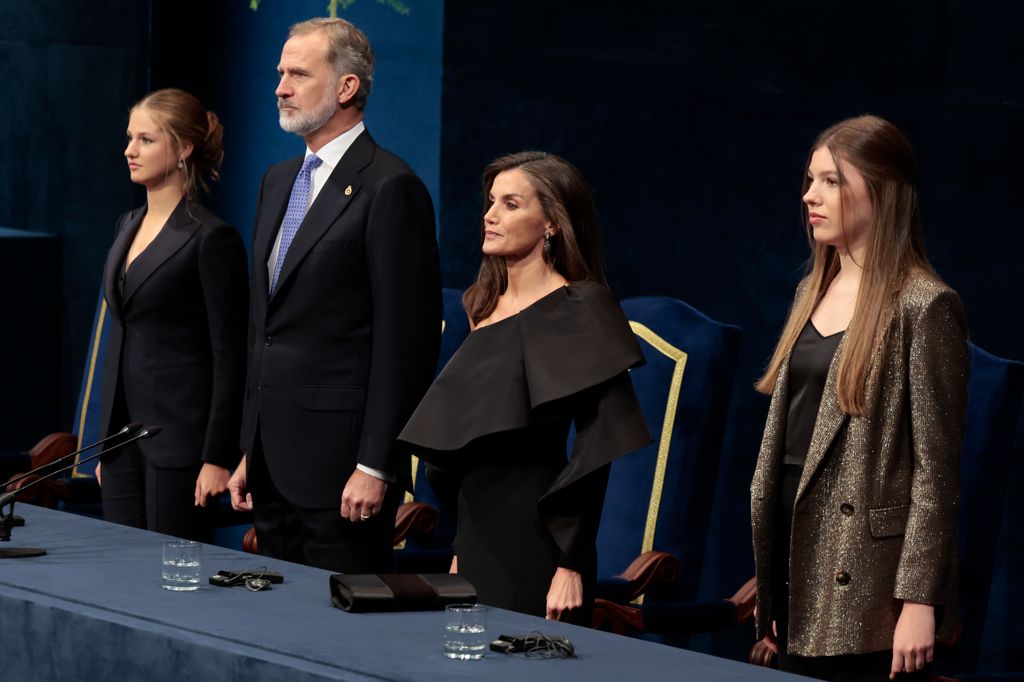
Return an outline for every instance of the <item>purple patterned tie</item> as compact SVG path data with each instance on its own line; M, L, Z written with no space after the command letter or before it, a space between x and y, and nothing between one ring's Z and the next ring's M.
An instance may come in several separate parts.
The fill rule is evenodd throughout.
M271 294L275 291L279 276L288 250L297 232L308 209L311 190L311 176L312 170L321 164L322 160L314 154L307 155L294 183L281 227L281 241L270 287Z

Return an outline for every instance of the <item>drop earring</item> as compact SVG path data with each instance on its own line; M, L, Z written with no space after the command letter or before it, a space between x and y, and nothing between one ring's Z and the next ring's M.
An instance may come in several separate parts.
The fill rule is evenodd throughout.
M177 163L177 169L182 170L184 167L184 163L183 159L179 159Z
M549 232L545 232L544 237L543 250L544 254L550 256L552 250L551 233Z

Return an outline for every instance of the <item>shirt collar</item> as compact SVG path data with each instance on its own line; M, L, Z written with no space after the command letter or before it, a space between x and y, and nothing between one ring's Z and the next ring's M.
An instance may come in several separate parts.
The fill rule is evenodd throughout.
M322 165L332 169L336 167L344 155L361 133L365 131L365 126L363 121L359 121L355 125L324 145L316 154L322 160ZM306 157L314 153L307 147L306 152Z

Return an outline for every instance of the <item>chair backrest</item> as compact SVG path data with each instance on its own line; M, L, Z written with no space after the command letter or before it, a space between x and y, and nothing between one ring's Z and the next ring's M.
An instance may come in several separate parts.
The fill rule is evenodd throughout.
M424 463L414 456L411 463L414 488L414 494L406 494L406 501L413 500L431 505L439 510L438 524L428 546L449 546L454 538L456 522L456 511L451 504L440 499L430 485L424 472ZM439 373L462 344L469 332L469 323L461 302L463 290L443 288L443 305L442 336L438 361L435 374ZM423 540L410 536L406 546L410 548L416 548Z
M101 430L102 388L103 362L107 340L109 336L109 316L103 294L101 289L99 294L90 335L86 361L83 373L72 432L76 435L79 449L84 445L95 442L102 438ZM73 469L72 477L95 476L96 459ZM95 453L89 452L86 456Z
M982 663L980 652L984 644L986 624L996 565L998 542L1004 514L1012 455L1024 398L1024 363L998 358L970 343L970 372L966 426L961 462L961 494L958 524L959 586L959 608L963 630L959 645L942 654L941 665L951 673L974 673ZM1014 547L1005 548L1019 556L1022 551L1018 537ZM1017 613L1013 613L1011 627L1018 629Z
M995 563L985 622L982 632L980 651L976 657L978 673L999 673L1016 672L1018 679L1024 671L1024 628L1020 628L1020 614L1024 612L1024 592L1021 588L1021 577L1024 573L1024 521L1012 501L1024 498L1024 411L1018 421L1016 437L1007 474L1008 481L1000 529L996 535ZM978 679L984 679L984 675L979 674ZM1010 674L1003 679L1010 679Z
M622 305L644 353L647 364L630 372L654 443L613 463L598 536L599 578L620 573L636 556L651 549L673 553L682 563L680 578L670 592L648 594L646 599L694 599L698 583L724 432L724 428L738 357L741 331L739 327L719 323L679 300L662 297L645 297L623 300Z

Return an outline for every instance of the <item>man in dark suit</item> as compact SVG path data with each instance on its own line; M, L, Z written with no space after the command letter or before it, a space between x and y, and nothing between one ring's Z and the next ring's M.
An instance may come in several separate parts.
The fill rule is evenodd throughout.
M308 146L305 156L271 166L261 183L253 244L253 285L242 443L247 455L229 482L235 508L252 508L260 551L267 555L344 572L389 571L396 509L409 475L409 455L396 448L395 438L431 381L439 346L441 326L440 276L431 199L422 181L397 157L378 147L363 126L363 111L372 81L373 55L365 35L341 19L316 19L293 25L281 56L277 93L281 128L301 135Z

